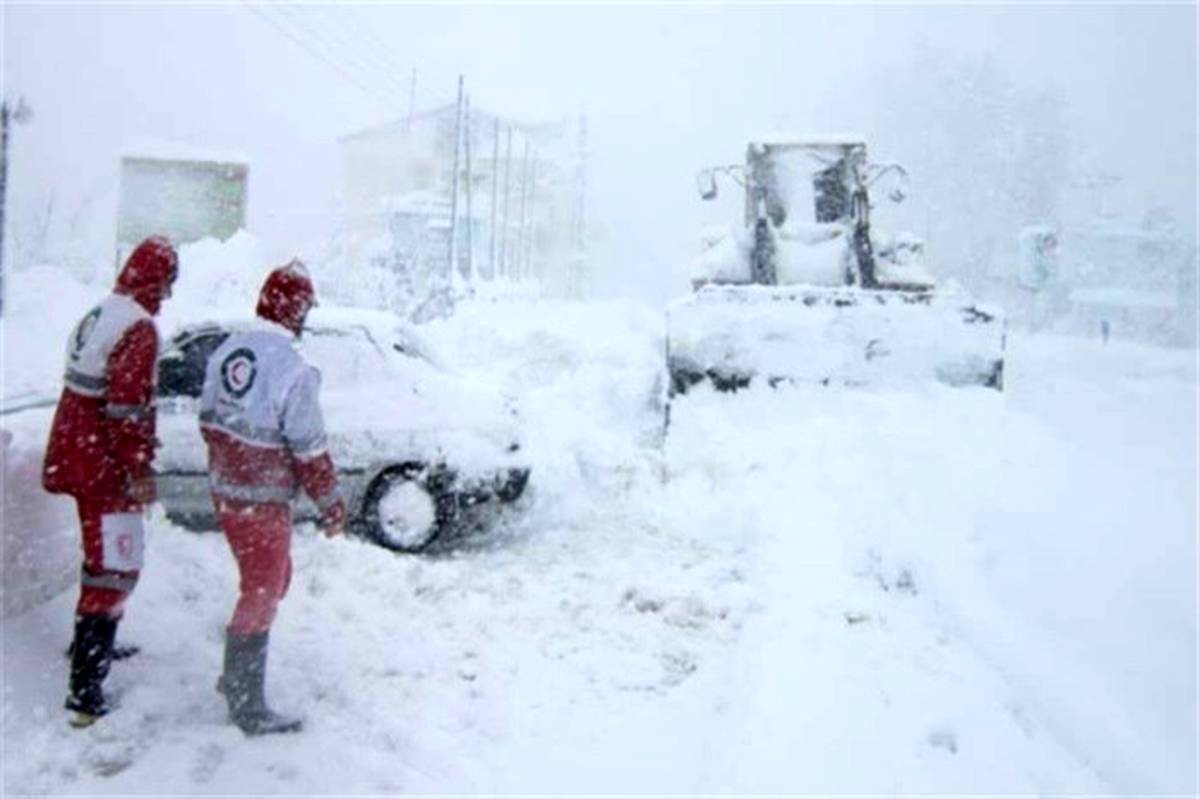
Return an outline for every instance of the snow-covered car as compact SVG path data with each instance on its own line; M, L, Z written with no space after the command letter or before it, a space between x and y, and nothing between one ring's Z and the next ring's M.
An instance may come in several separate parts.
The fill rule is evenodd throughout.
M304 355L323 372L321 395L329 444L350 511L349 529L387 548L407 552L421 551L454 525L466 509L490 501L509 502L521 496L529 476L518 437L518 413L513 403L493 388L450 370L413 329L388 313L358 309L321 307L310 312L299 345ZM158 363L158 495L170 519L193 528L216 526L209 490L205 448L196 418L207 359L231 332L251 324L248 318L187 325L175 332L166 345ZM294 503L296 518L317 518L316 508L303 495Z

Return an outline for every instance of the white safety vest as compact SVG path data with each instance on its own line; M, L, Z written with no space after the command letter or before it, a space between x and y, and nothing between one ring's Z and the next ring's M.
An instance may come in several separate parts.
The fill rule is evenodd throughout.
M126 331L137 322L144 320L152 321L152 316L131 297L115 293L110 295L83 317L72 332L67 343L64 383L74 392L91 397L105 397L107 393L107 368L110 355Z
M296 346L296 340L287 328L260 320L253 329L232 334L213 353L208 360L200 408L200 426L218 430L242 442L256 447L285 449L298 459L308 459L326 452L326 442L323 418L318 403L320 376L318 369L306 361Z

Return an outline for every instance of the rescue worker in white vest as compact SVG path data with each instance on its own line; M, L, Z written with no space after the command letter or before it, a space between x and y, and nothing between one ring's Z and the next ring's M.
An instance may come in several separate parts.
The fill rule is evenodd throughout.
M170 294L178 272L178 255L168 240L155 235L140 243L125 262L111 294L81 318L68 339L64 383L45 452L42 481L45 491L75 497L80 522L82 552L81 589L76 608L66 709L72 710L71 725L85 728L110 711L102 688L112 661L136 653L136 647L116 647L114 638L128 598L138 582L144 555L143 509L156 500L152 467L156 443L155 368L159 339L154 317Z
M240 592L226 635L224 670L216 685L227 701L231 721L249 735L299 731L302 719L276 714L265 704L264 685L269 630L291 578L290 542L292 531L291 501L301 486L319 509L325 536L340 535L347 514L327 445L319 399L320 373L296 348L307 313L316 302L313 284L302 264L295 260L270 272L260 292L255 328L231 334L209 358L201 400L200 425L208 450L211 489L217 514L239 569Z

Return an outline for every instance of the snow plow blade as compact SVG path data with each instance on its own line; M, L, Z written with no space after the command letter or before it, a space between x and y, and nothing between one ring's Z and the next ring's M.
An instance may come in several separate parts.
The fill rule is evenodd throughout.
M963 294L932 289L911 290L805 286L709 285L672 304L668 312L667 358L672 396L686 393L691 387L708 380L717 390L732 391L757 383L867 386L917 384L936 381L955 386L982 386L1003 390L1004 322L998 311L975 304Z

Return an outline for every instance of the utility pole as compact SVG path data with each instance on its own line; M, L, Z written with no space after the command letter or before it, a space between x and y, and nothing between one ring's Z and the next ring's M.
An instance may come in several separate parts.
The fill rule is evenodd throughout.
M525 270L527 274L533 276L533 257L537 231L537 196L536 192L537 186L537 154L535 150L530 163L529 190L529 206L530 210L526 240ZM541 274L535 276L540 280Z
M582 251L586 237L586 213L588 138L587 120L585 116L580 116L577 144L576 179L576 198L577 204L573 243L576 249Z
M471 124L470 103L469 94L465 97L464 114L464 150L466 171L464 184L466 195L466 237L467 259L467 273L468 281L473 284L475 279L475 272L473 260L473 234L474 222L472 200Z
M578 298L582 295L584 289L586 262L584 255L586 235L587 160L588 156L588 129L586 116L581 115L579 119L576 153L575 178L576 210L572 234L572 256L569 262L571 273L568 278L568 285L571 296Z
M518 229L518 241L516 250L517 256L516 260L517 276L519 280L522 276L526 230L530 151L529 140L525 137L522 170L520 223Z
M507 279L511 276L507 261L507 243L509 231L509 205L511 190L510 178L512 154L512 128L510 123L507 128L506 156L504 174L504 197L501 230L500 255L500 270Z
M463 110L463 76L459 75L458 90L454 144L449 233L448 248L449 270L446 276L452 280L453 274L457 267L457 255L456 226L459 170L459 153L460 147Z
M6 195L8 163L9 133L10 123L24 123L32 117L32 111L22 98L18 98L15 108L10 109L7 99L0 102L0 316L3 316L4 300L4 240Z
M490 213L489 278L494 281L498 276L496 270L496 234L497 196L499 172L499 155L500 123L497 116L494 121L492 172L492 187Z
M415 96L417 81L417 68L414 66L412 70L410 86L408 115L406 129L411 130L412 123L415 111Z

